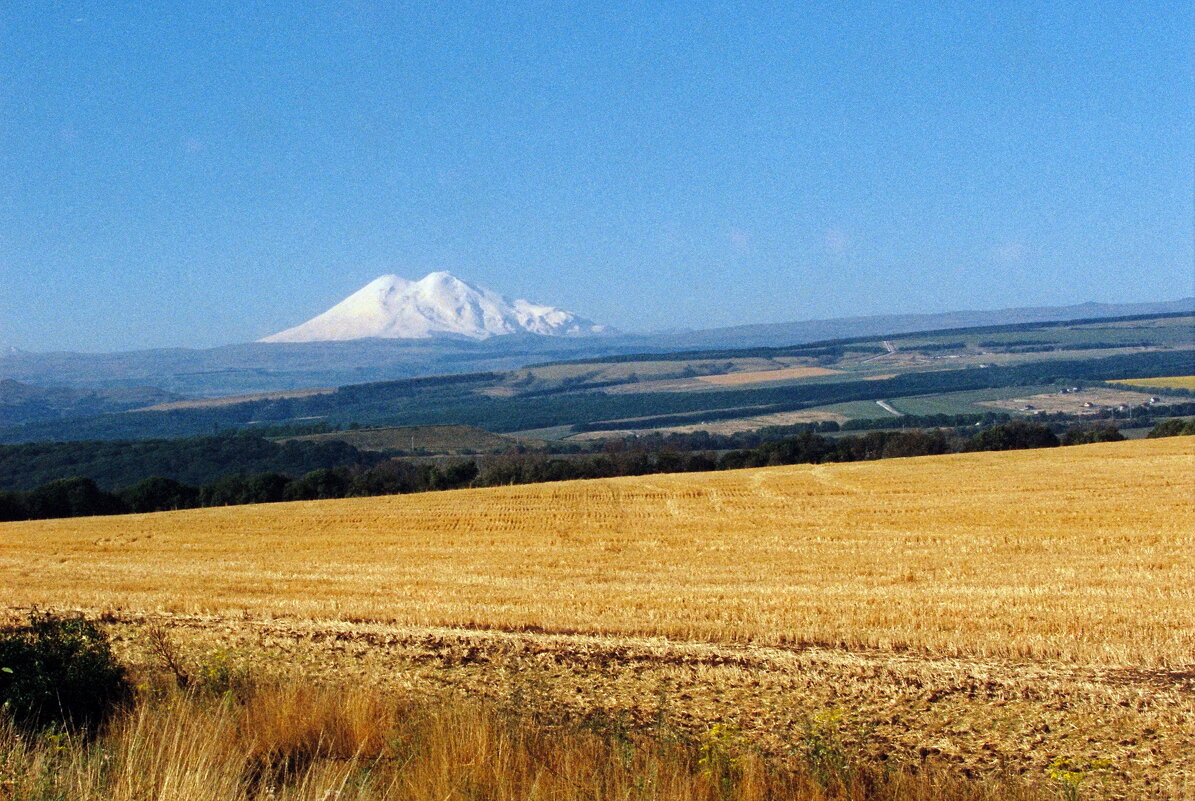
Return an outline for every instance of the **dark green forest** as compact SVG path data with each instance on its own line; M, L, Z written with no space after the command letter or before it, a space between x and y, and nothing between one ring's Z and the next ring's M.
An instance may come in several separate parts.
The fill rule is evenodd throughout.
M321 443L298 441L276 442L252 435L224 435L170 440L55 442L0 446L0 490L28 490L57 479L85 476L104 489L119 489L151 476L157 476L200 486L230 474L282 473L301 476L316 469L348 466L370 466L384 458L379 454L362 452L347 444L335 441Z

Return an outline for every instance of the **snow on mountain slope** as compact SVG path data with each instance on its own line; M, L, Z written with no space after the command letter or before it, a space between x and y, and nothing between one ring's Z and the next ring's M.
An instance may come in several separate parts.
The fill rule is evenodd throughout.
M436 337L461 337L478 340L523 332L551 336L581 336L607 333L609 329L566 311L522 300L511 300L497 293L465 282L446 272L434 272L415 283L393 275L381 276L327 311L303 324L264 338L260 342L308 342L350 340L366 338L425 339Z

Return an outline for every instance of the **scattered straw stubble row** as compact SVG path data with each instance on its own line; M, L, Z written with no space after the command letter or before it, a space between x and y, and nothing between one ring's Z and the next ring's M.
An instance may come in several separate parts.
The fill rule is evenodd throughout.
M1089 664L1168 668L1191 664L1195 646L1195 518L1192 504L1195 439L1174 438L1055 449L562 483L377 498L195 510L151 515L17 523L0 526L0 604L361 620L392 621L409 625L667 636L682 639L916 650L930 655L1057 659Z

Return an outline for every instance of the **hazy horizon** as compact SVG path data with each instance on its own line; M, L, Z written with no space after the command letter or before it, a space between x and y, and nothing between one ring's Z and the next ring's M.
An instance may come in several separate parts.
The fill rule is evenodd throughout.
M760 326L809 323L840 320L880 318L890 317L895 318L977 313L994 313L1034 309L1071 308L1095 304L1102 306L1147 305L1173 304L1186 301L1195 304L1195 294L1139 301L1078 301L1074 303L992 307L988 308L951 308L911 312L896 311L831 317L807 317L778 320L754 321L729 325L704 327L700 325L650 329L613 329L610 334L629 337L648 337ZM179 349L200 350L259 343L259 338L252 340L233 340L199 344L164 344L145 347L116 347L108 349L95 347L66 347L47 349L25 348L0 340L0 349L13 349L22 353L93 353L97 354Z
M505 295L555 306L626 331L696 329L829 318L1101 303L1161 302L1195 296L1195 141L1192 110L1195 9L1183 4L911 7L900 3L783 8L757 3L680 8L626 2L597 9L457 4L429 7L336 6L266 2L254 6L149 8L140 4L69 2L0 10L0 209L0 345L32 350L118 351L154 347L200 347L250 341L310 319L384 273L413 278L441 269Z

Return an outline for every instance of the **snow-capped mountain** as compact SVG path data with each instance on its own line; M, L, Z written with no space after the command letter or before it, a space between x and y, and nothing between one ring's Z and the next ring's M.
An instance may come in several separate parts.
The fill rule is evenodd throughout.
M512 300L490 290L467 283L446 272L433 272L419 281L411 282L395 275L383 275L322 314L300 325L264 338L261 342L310 342L351 340L367 338L407 339L425 339L437 337L461 337L478 340L509 334L528 333L550 336L583 336L607 333L609 329L566 311L522 300Z

